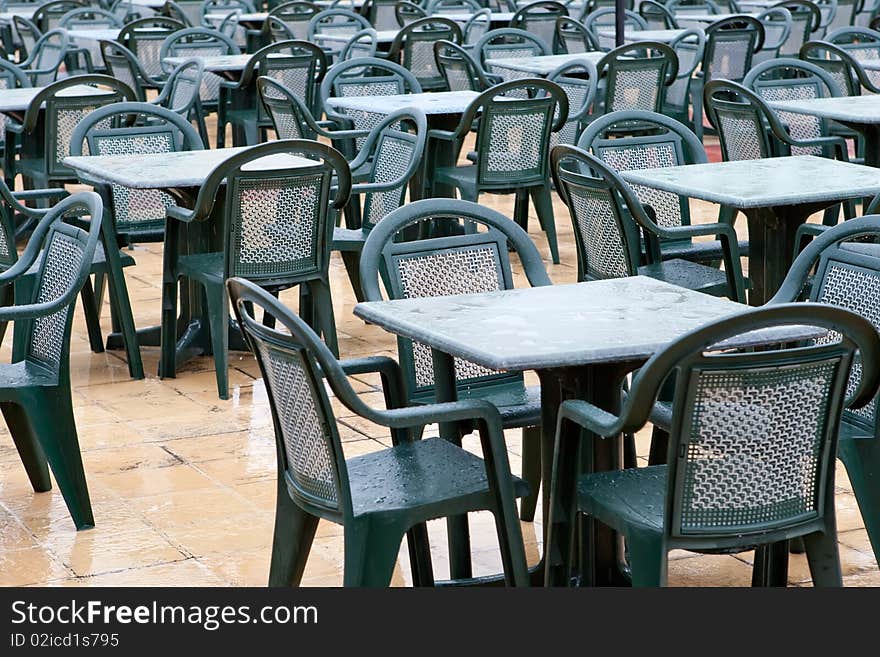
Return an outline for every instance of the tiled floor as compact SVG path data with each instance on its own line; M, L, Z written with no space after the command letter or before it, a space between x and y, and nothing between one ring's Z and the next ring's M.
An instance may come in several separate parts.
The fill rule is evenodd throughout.
M4 426L0 430L0 585L108 585L265 586L271 545L275 484L275 447L264 388L251 355L232 353L231 373L232 400L218 400L211 360L205 357L188 363L174 380L157 379L157 349L143 348L147 379L132 382L120 353L91 354L79 310L72 337L72 377L78 427L97 525L93 530L75 532L59 492L33 494ZM880 576L851 490L841 467L838 473L838 518L845 584L855 586L880 585ZM353 317L354 300L340 261L334 257L331 275L342 357L395 353L394 337ZM732 556L700 556L679 552L671 554L670 583L674 585L748 585L751 554ZM126 273L138 327L157 323L159 318L161 245L146 244L135 247L137 266ZM340 585L343 556L340 527L321 523L305 574L304 585ZM557 200L555 208L560 233L562 265L551 266L545 240L534 220L532 232L555 283L572 282L575 276L575 252L567 213ZM378 428L341 411L339 420L346 453L353 456L388 446L388 437ZM475 569L483 574L500 570L493 528L488 517L479 515L472 520ZM431 523L437 576L446 574L444 524ZM531 561L536 560L540 549L541 520L522 525ZM382 404L373 379L361 377L354 383L368 404ZM809 583L809 573L803 556L791 557L791 583ZM519 435L509 431L510 459L514 472L519 470ZM487 196L481 201L509 214L513 207L510 198ZM410 583L405 555L394 575L395 586ZM648 431L639 434L639 453L647 453ZM696 207L697 214L711 219L714 208ZM295 295L285 294L281 299L295 305ZM8 359L8 344L1 355Z

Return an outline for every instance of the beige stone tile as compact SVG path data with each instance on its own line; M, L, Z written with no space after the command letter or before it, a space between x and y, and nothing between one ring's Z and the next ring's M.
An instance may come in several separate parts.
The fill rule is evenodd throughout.
M92 476L95 480L101 483L124 499L132 499L166 492L179 491L194 491L210 488L214 485L211 479L189 464L175 463L166 467L148 467L132 469L109 474L99 474Z
M671 560L668 567L668 582L670 586L726 586L745 587L751 585L752 568L732 555L701 555L690 558Z
M0 550L0 586L21 586L45 583L54 580L70 577L72 573L67 569L47 551L38 547L31 547L17 550Z
M141 513L150 525L164 531L173 529L184 530L194 530L209 529L213 524L231 516L240 516L259 512L248 500L227 488L217 486L197 491L178 491L134 499L131 503L132 507Z
M163 587L168 586L177 587L192 586L196 587L223 586L225 582L212 573L203 565L193 558L140 568L128 569L113 573L109 573L92 577L85 577L65 580L59 584L64 586L115 587Z

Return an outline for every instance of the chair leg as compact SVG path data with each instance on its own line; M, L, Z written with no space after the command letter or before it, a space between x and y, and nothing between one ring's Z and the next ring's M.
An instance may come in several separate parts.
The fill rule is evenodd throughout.
M665 586L667 582L667 571L668 563L666 550L661 536L657 534L643 534L639 532L632 532L626 535L626 544L631 568L632 586L637 587L658 587Z
M83 529L95 526L78 440L71 398L69 389L51 388L42 388L31 392L31 398L22 404L27 409L28 419L47 459L77 529Z
M269 578L269 587L299 586L302 578L319 519L303 510L291 499L284 480L283 474L279 473L277 491L275 521Z
M654 426L652 430L652 435L650 447L648 465L662 465L667 463L667 457L669 438L669 433L661 427Z
M831 517L826 530L812 533L804 536L804 543L810 570L814 586L819 587L842 587L842 575L836 531L834 527L834 521Z
M221 399L229 399L228 386L228 305L227 294L224 286L205 285L204 287L211 338L211 344L215 365L218 394Z
M11 284L0 287L0 307L7 307L14 304L14 288ZM8 328L9 322L4 321L0 323L0 345L2 345L6 332Z
M406 536L414 587L433 587L435 582L433 572L427 527L425 523L419 523L408 530Z
M353 291L358 302L363 302L365 299L362 287L359 270L360 256L360 251L341 251L340 254L351 284Z
M528 232L528 222L529 218L528 213L528 190L521 188L517 188L515 195L514 213L513 216L514 220L524 231Z
M317 280L309 283L310 292L313 299L316 328L319 328L325 343L337 359L339 355L338 342L330 287L328 282L321 280Z
M863 520L876 559L880 562L880 441L872 436L863 439L841 440L838 449L838 456L845 465Z
M21 406L9 402L5 402L0 405L4 418L31 484L35 492L45 492L51 490L52 486L46 457L30 425L26 414Z
M390 584L404 532L392 524L366 521L352 521L344 528L344 587L368 587L373 588L386 587Z
M531 195L535 206L542 230L545 232L549 245L553 264L559 264L560 262L556 229L549 184L539 187L531 188Z
M100 353L104 352L103 340L97 308L91 279L87 277L80 293L90 346L93 353Z
M520 514L520 520L527 522L533 522L539 497L539 491L541 483L541 426L533 427L523 427L522 432L522 478L528 483L530 490L529 495L521 499Z

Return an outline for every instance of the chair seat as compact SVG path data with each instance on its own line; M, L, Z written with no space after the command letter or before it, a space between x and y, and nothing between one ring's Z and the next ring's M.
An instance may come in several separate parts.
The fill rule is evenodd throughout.
M223 284L223 275L224 269L223 260L224 254L219 252L201 253L181 256L177 263L177 275L181 275L191 279L211 284Z
M106 254L100 241L96 246L95 252L90 270L90 274L103 273L107 273L108 269L107 265ZM123 251L119 251L122 268L135 265L136 263L133 257ZM37 274L41 265L42 256L38 256L27 272L27 275L33 275Z
M662 244L661 249L663 259L681 259L699 262L715 260L721 260L723 256L723 250L720 240L711 240L713 241L684 243ZM738 243L741 256L749 256L749 242L741 239Z
M477 176L478 166L473 165L451 167L442 167L435 170L434 181L454 185L459 188L474 188L477 184ZM482 183L479 188L504 193L513 193L519 188L544 185L544 181L534 181L530 184L525 184L520 180L512 178L509 185L502 183L487 185Z
M0 364L0 399L7 399L3 391L37 386L42 387L54 387L58 385L58 377L32 361L25 360L14 363L6 363Z
M687 260L679 259L670 259L655 264L640 266L637 273L687 289L715 295L721 295L728 292L728 283L726 274L721 270Z
M485 465L482 459L440 438L430 438L400 445L396 447L352 458L346 461L348 471L354 514L359 515L395 512L418 509L419 515L427 519L447 516L488 507L485 500L489 494ZM520 498L528 493L527 483L513 476L515 494Z
M462 386L458 391L459 400L470 399L478 399L487 401L495 406L501 415L503 428L515 428L541 425L541 395L540 386L524 386L521 381L513 381L489 386L485 385L469 387ZM433 392L420 396L414 396L411 402L429 404L435 402Z
M619 531L632 527L659 534L663 529L667 475L667 467L662 465L589 474L578 479L577 496L578 509L589 514L603 523Z

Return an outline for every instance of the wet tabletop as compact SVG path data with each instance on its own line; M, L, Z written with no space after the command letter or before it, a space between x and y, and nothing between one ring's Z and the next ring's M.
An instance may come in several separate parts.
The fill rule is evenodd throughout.
M66 29L69 38L76 40L91 40L98 41L103 40L112 41L117 39L120 32L120 28L96 28L92 29L86 28Z
M202 62L206 71L218 72L221 71L239 71L243 70L253 55L248 54L230 55L206 56L193 55L189 57L167 57L162 61L172 66L177 66L190 59L197 59Z
M0 89L0 112L18 112L25 111L37 94L42 91L46 87L34 87L30 88ZM103 95L111 92L86 85L77 85L67 88L58 95L65 96L78 96Z
M360 7L365 4L366 0L345 0L334 7L334 8L349 9L353 6L356 7ZM323 7L329 7L334 4L335 0L315 0L314 4Z
M690 21L704 23L713 23L720 20L742 16L757 17L759 13L744 12L738 13L701 14L692 14L685 11L676 14L676 17L679 22L688 22Z
M646 359L674 339L708 322L745 311L750 307L729 300L692 291L646 277L635 277L467 295L359 303L354 310L355 315L396 334L424 343L450 354L496 370L548 369L606 362L621 362ZM730 346L766 344L786 339L791 340L816 335L815 331L804 326L759 331L730 342Z
M417 108L428 114L454 114L464 112L473 100L481 94L474 91L453 91L445 92L391 95L387 96L355 96L339 98L328 98L326 103L335 109L350 109L387 114L406 108Z
M584 53L574 53L517 58L491 58L486 60L487 67L513 70L540 75L547 75L556 70L559 66L580 60L588 60L595 64L599 62L607 53L603 52L586 52Z
M239 22L246 23L260 23L265 21L269 15L268 12L254 12L252 13L240 13L238 16ZM205 15L207 19L218 23L222 22L229 14L235 12L229 12L225 13L209 13Z
M833 120L867 124L880 124L880 95L864 95L862 96L821 98L785 101L768 101L773 108L790 112L808 114Z
M640 30L634 30L626 29L624 33L624 40L629 43L644 41L654 41L664 43L669 43L688 30L682 29ZM610 38L615 37L615 31L612 29L599 29L598 34L603 37Z
M233 155L243 151L249 147L236 147L208 150L150 154L93 156L67 156L63 162L80 173L84 179L112 182L129 188L156 189L195 187L202 185L212 170ZM275 154L262 159L244 169L278 169L315 165L314 161L288 154Z
M442 11L435 14L435 15L450 19L457 22L466 22L471 19L474 14L466 12L448 12ZM490 22L510 22L514 16L514 12L492 12L490 16Z
M351 39L355 32L348 34L316 33L314 37L315 41L339 42L346 43ZM376 32L377 39L377 43L391 43L396 37L400 30L380 30Z
M12 22L15 16L31 19L36 11L39 7L41 3L33 3L35 4L25 6L21 5L15 6L10 6L0 13L0 21Z
M880 169L813 156L793 156L755 160L709 163L621 172L622 177L630 182L692 198L728 205L742 209L801 205L872 196L880 191Z

